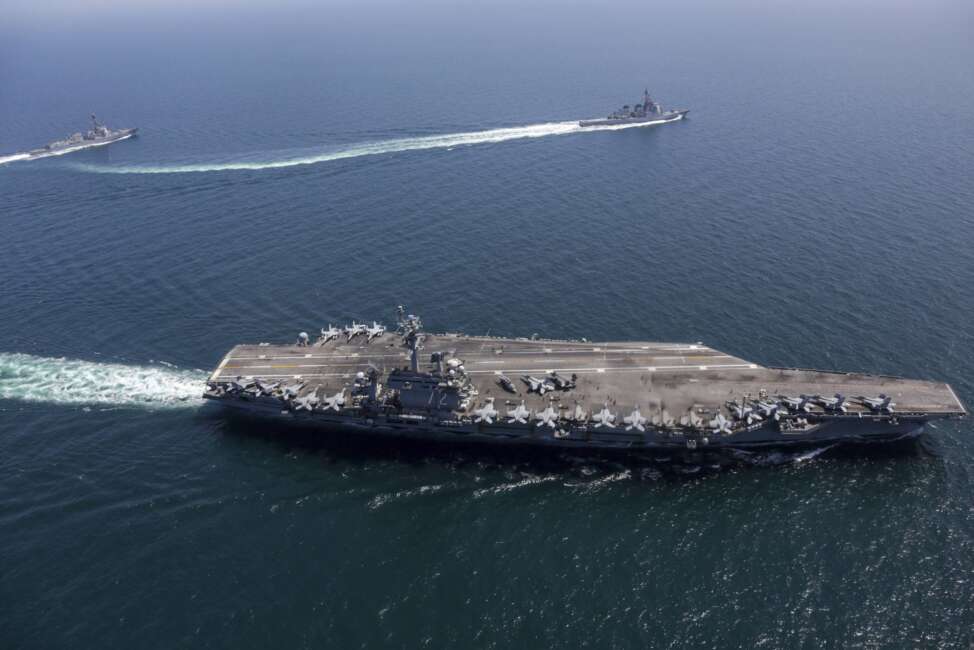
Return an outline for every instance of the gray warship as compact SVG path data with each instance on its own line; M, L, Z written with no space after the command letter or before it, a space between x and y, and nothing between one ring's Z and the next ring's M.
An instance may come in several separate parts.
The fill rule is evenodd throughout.
M688 114L689 110L664 110L661 105L653 100L646 89L643 96L642 101L632 106L626 105L602 119L585 120L579 121L579 126L584 127L610 125L643 124L663 123L681 120Z
M93 127L83 134L79 132L73 134L67 138L49 143L43 147L24 152L29 160L30 159L62 154L92 147L103 146L135 136L138 130L137 128L111 129L98 122L97 117L93 114L90 116Z
M566 449L642 451L739 450L773 447L817 446L840 442L885 442L920 434L928 421L967 415L964 406L947 383L866 374L765 367L697 343L601 342L472 336L455 333L425 333L420 319L399 307L395 331L376 323L323 328L315 341L302 331L293 345L238 345L229 351L209 377L204 397L231 409L308 425L350 436L362 435L450 442L469 441Z

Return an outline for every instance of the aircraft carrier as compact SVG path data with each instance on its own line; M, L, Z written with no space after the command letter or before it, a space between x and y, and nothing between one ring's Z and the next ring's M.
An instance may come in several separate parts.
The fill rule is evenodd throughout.
M582 127L636 124L658 124L672 122L683 119L689 113L689 109L675 110L664 110L662 106L651 98L647 88L644 92L642 100L632 106L626 105L610 114L604 119L581 120L578 125Z
M837 442L882 442L919 434L929 420L966 416L966 409L947 383L866 374L765 367L697 343L613 342L512 338L424 333L421 320L399 308L397 329L388 331L377 323L324 328L314 341L303 331L293 345L241 344L229 351L209 378L204 397L234 409L356 436L367 435L450 441L476 441L573 449L664 450L744 449L827 444Z

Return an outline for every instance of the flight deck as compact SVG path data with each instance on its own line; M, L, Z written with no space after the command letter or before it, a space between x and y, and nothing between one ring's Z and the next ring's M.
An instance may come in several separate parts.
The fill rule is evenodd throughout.
M251 409L274 400L271 410L306 418L322 413L321 423L385 429L385 424L406 422L419 431L450 426L458 434L474 434L634 446L689 442L761 444L827 437L846 437L857 430L873 435L915 433L927 419L966 415L966 410L947 383L876 375L765 367L698 343L600 342L488 337L449 333L389 332L373 323L374 331L361 325L337 330L330 328L314 343L306 336L293 345L237 345L226 355L210 377L208 396Z

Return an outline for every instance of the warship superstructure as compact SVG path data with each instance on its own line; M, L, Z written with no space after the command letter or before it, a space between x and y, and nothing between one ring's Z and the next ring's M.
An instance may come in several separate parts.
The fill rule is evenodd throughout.
M419 318L399 309L398 328L392 332L377 323L324 328L315 342L303 331L293 345L239 345L230 350L210 376L204 397L235 409L354 435L367 434L428 440L475 441L582 449L662 450L739 449L852 441L865 442L887 441L920 433L930 420L963 416L967 411L947 383L864 374L764 367L697 343L607 342L492 337L425 333Z
M39 158L54 155L62 154L93 147L103 146L135 136L138 130L137 128L118 129L111 129L98 122L96 117L93 113L91 117L92 127L85 133L76 132L67 138L49 143L43 147L24 152L28 159Z
M641 101L632 106L626 105L610 114L606 118L580 121L578 125L582 127L612 125L664 123L681 120L688 114L689 110L664 110L662 106L651 98L647 88Z

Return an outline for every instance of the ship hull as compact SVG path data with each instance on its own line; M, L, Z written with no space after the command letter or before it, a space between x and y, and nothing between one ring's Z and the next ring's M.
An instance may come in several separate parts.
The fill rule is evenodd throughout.
M423 360L412 358L396 335L331 339L312 345L238 345L228 352L210 376L204 397L238 412L314 428L352 438L369 437L582 450L679 451L819 447L841 442L865 443L885 442L920 433L928 421L966 415L966 410L947 383L867 374L766 367L697 343L565 341L423 333ZM735 415L734 408L757 403L774 406L774 413ZM847 395L842 408L825 408L822 396ZM562 385L539 390L531 385L541 377L556 378ZM865 396L889 396L889 408L870 405ZM796 396L814 396L798 405Z
M698 451L726 452L777 449L805 449L840 444L872 444L893 442L922 434L925 427L924 419L901 419L895 422L878 418L849 418L835 420L804 433L783 433L767 422L728 438L703 432L695 434L627 430L623 427L599 428L591 426L569 427L558 430L534 423L516 424L495 423L491 424L464 423L449 419L419 419L386 414L343 415L291 409L273 397L248 400L214 400L229 413L290 427L312 430L331 436L454 444L500 445L507 447L528 447L541 449L680 453Z
M118 133L110 137L96 140L84 140L71 145L58 148L45 148L35 149L27 152L28 158L30 160L52 156L58 156L82 150L104 146L134 137L137 134L138 128L120 130Z
M635 125L639 124L644 125L661 124L683 120L690 110L682 110L680 111L672 111L659 115L643 117L615 118L610 118L591 120L581 120L578 125L582 127L624 125Z

